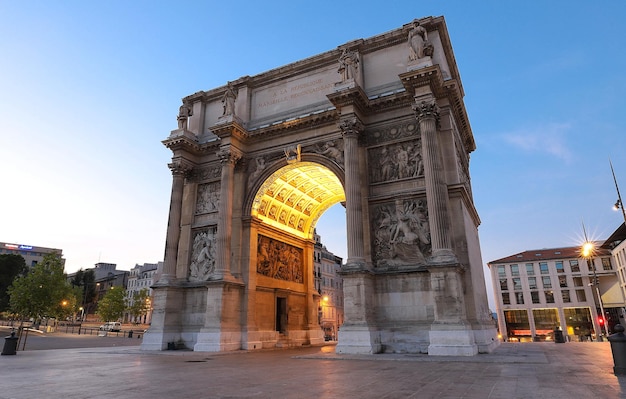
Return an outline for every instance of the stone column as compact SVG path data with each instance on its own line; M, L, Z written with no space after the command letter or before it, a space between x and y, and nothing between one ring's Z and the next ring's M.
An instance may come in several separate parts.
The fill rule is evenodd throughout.
M169 284L176 277L176 270L178 247L180 236L180 229L182 206L184 182L186 174L193 168L190 165L182 160L176 160L168 165L172 172L173 178L168 224L163 272L157 284L165 285Z
M213 275L208 278L211 280L219 280L230 279L232 276L230 271L231 251L232 216L233 208L234 171L235 165L242 155L240 151L231 146L227 146L220 149L217 154L222 164L218 224L216 242L217 246L216 251L216 269Z
M348 257L345 268L348 269L365 269L363 234L363 220L361 202L361 186L359 165L358 142L358 135L363 129L363 125L355 116L342 121L339 126L342 132L344 141L344 159L346 196L347 232L347 245Z
M450 231L450 222L448 212L448 191L444 173L443 161L437 135L439 112L435 99L431 96L416 98L416 102L413 107L420 128L422 145L427 200L431 236L432 254L429 263L456 263L457 259L452 250Z

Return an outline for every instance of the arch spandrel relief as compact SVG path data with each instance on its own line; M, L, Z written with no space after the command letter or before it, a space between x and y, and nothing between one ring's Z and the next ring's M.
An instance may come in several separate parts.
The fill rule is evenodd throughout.
M431 252L430 228L428 220L427 204L425 199L406 199L377 205L373 207L373 213L372 226L374 230L373 243L373 257L377 267L415 266L424 265Z
M216 227L196 232L192 243L191 258L189 269L189 281L206 281L215 270L216 254Z

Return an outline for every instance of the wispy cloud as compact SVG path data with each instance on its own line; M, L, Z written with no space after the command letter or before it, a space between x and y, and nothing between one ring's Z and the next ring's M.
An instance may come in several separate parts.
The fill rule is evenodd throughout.
M518 148L527 152L546 153L555 156L569 163L573 158L572 152L567 145L566 135L571 126L569 123L551 123L546 125L529 128L525 128L503 134L504 140L510 144Z

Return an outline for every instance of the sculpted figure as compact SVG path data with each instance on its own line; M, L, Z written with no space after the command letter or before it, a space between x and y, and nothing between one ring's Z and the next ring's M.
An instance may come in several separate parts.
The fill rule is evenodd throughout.
M348 81L356 78L358 71L358 65L359 61L356 53L344 49L342 54L339 59L339 63L340 65L338 71L341 75L342 79L342 82Z
M235 116L235 103L237 96L231 83L229 82L225 93L222 99L223 107L223 116Z
M262 157L257 157L255 160L256 166L255 170L249 175L248 182L248 187L250 187L254 182L262 173L266 166L265 163L265 159Z
M207 232L203 232L196 235L193 242L192 259L190 266L190 270L189 279L193 281L205 281L214 270L215 264L215 248L213 235Z
M327 141L318 151L319 154L324 155L334 160L339 164L342 165L344 160L343 159L343 151L339 149L333 141Z
M408 37L408 42L410 50L409 56L409 60L414 61L418 59L423 58L426 56L432 55L432 45L428 41L427 32L425 28L420 25L419 21L413 21L413 27L410 31Z
M187 128L188 122L188 118L193 115L193 111L190 105L186 103L184 103L180 106L179 111L179 113L177 118L178 122L178 128L182 130L186 130Z

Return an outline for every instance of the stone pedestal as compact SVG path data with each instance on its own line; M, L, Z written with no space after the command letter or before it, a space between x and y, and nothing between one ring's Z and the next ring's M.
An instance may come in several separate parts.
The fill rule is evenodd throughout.
M381 352L382 348L379 335L377 331L373 331L370 326L345 326L345 325L340 328L338 336L339 339L336 348L336 353L347 354L375 354Z
M474 335L469 326L456 326L443 325L439 326L433 326L429 334L430 344L428 348L428 354L435 356L473 356L478 354L478 347L475 343Z

